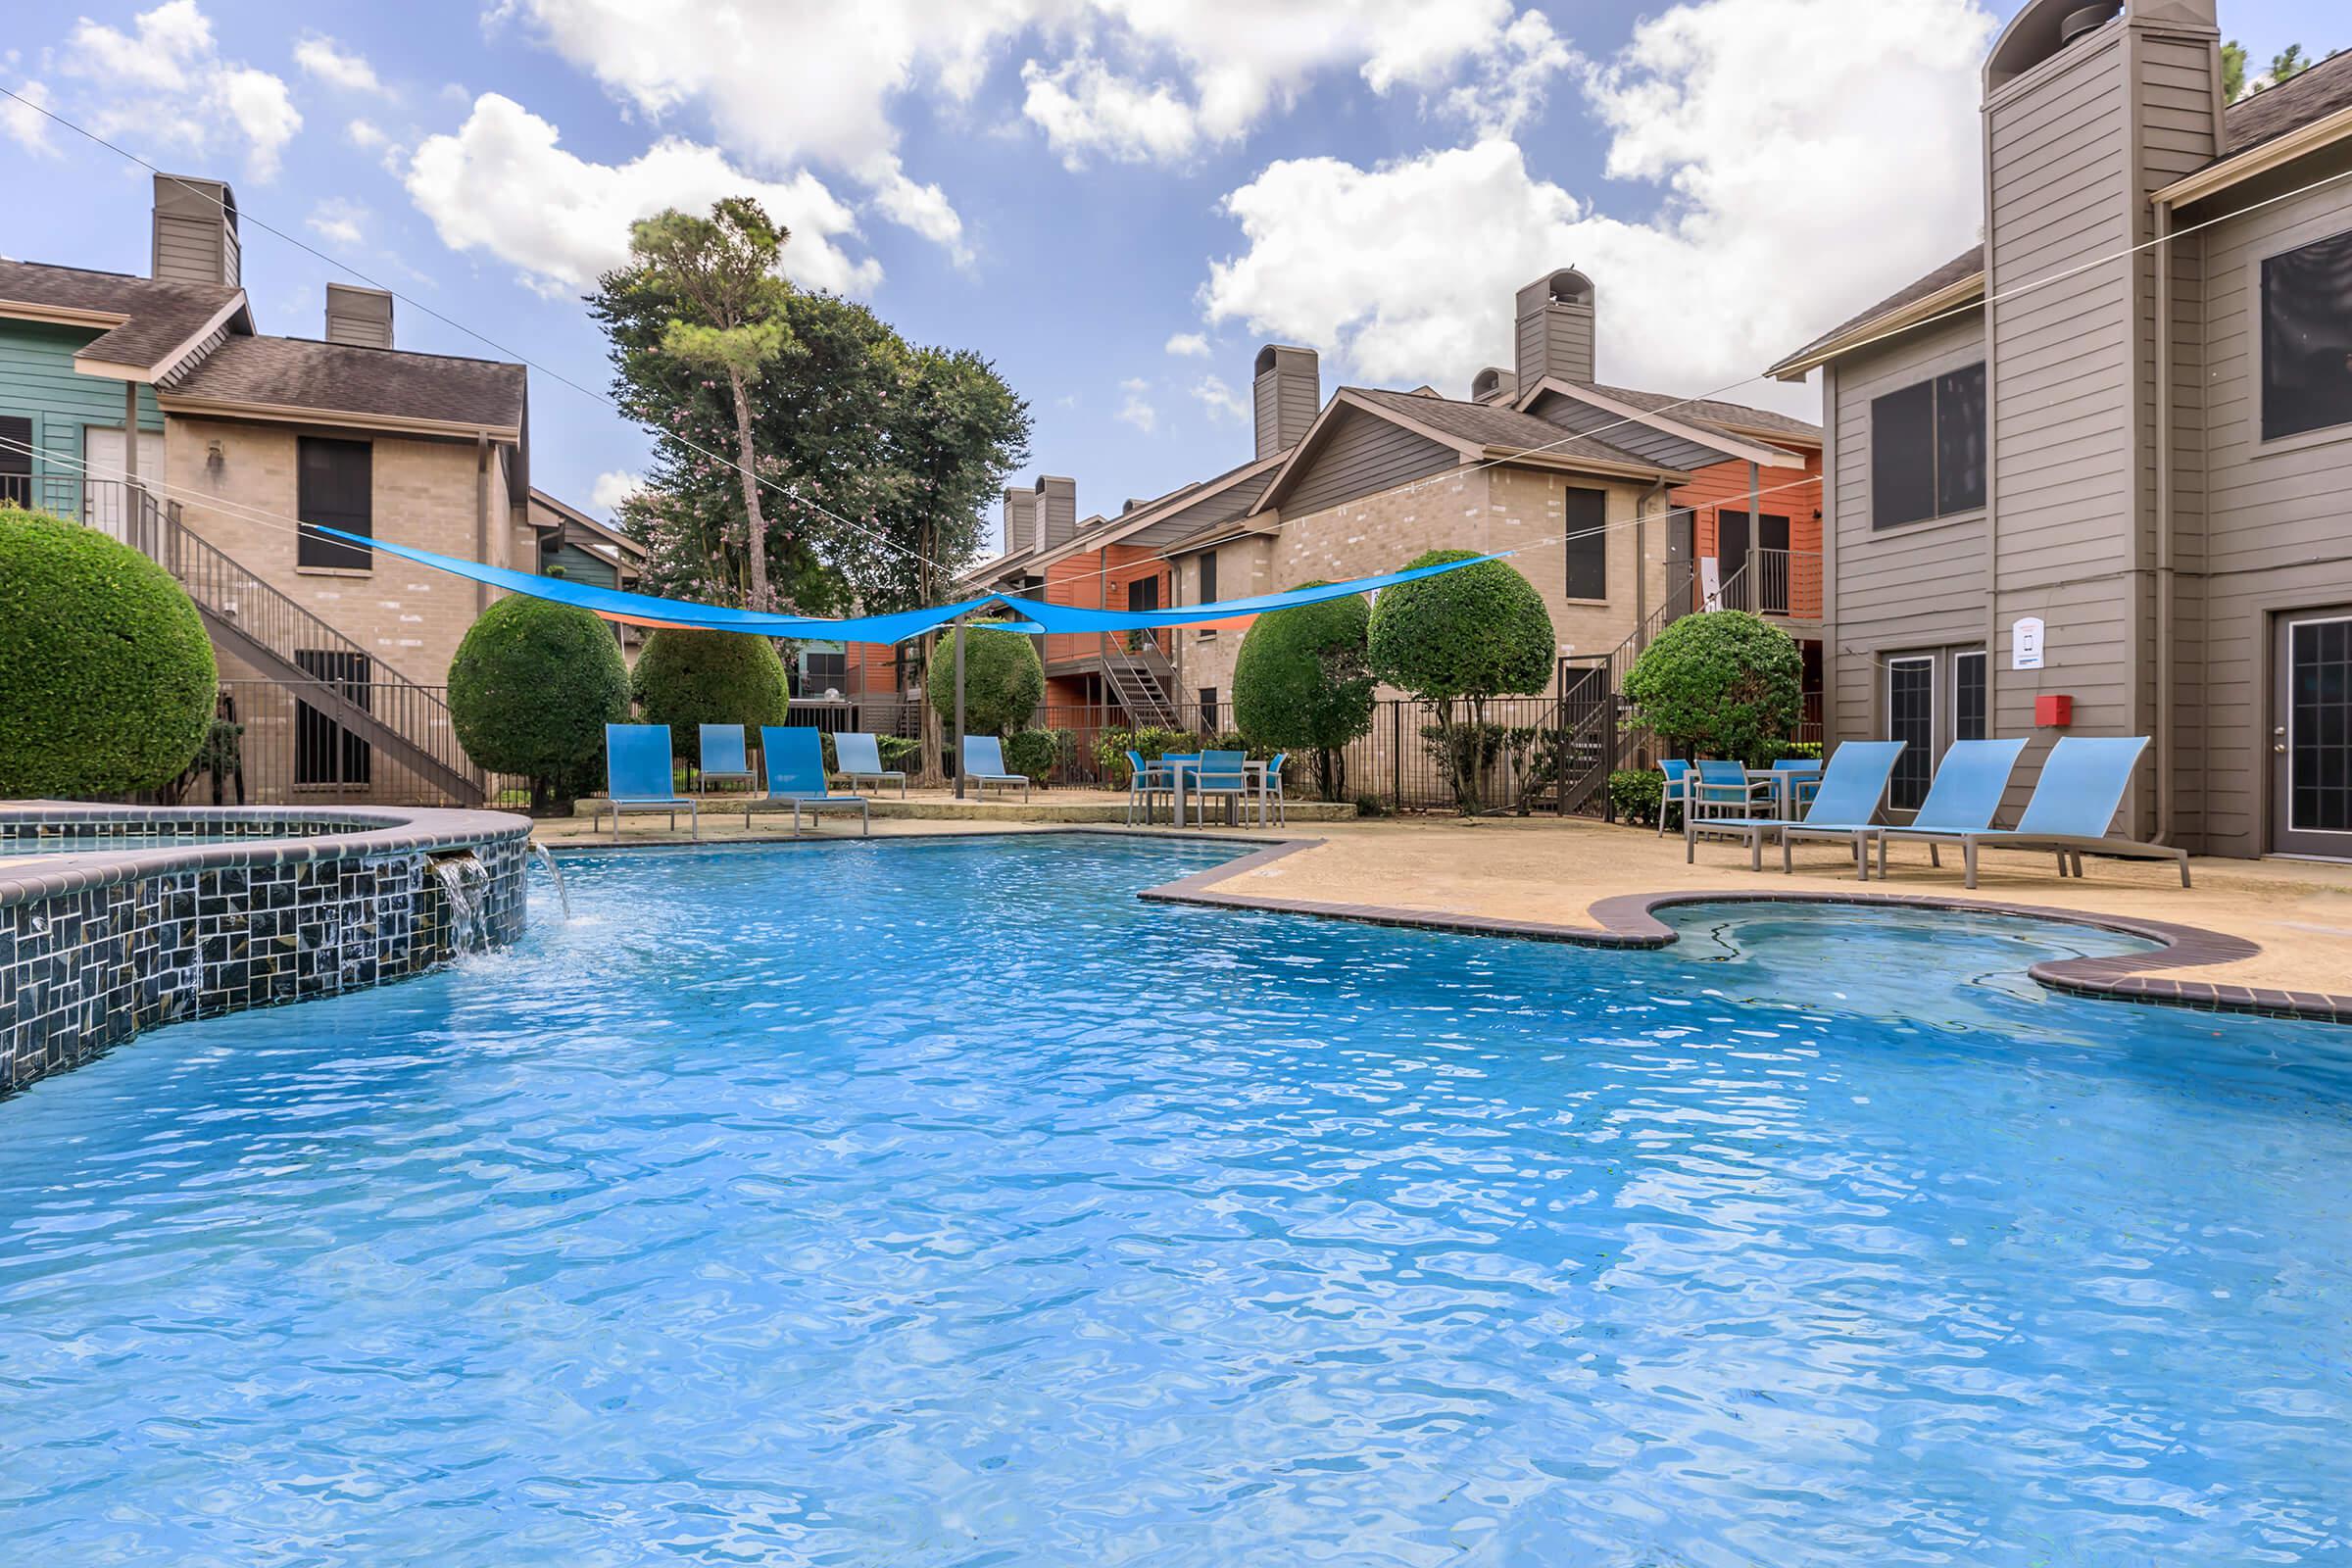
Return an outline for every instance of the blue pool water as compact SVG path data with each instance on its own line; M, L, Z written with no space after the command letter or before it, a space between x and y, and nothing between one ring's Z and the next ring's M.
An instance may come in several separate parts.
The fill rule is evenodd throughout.
M2021 978L2034 957L2131 945L2080 929L1886 911L1725 906L1684 914L1679 948L1625 955L1140 904L1131 894L1228 852L1087 839L595 857L569 862L576 920L557 925L543 895L521 948L378 992L162 1031L0 1104L0 1561L30 1564L1545 1565L2343 1563L2352 1553L2352 1031L2054 998Z

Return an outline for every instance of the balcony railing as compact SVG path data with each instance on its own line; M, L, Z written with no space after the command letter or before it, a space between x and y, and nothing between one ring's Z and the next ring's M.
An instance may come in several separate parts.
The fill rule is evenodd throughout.
M1820 553L1756 548L1748 551L1743 564L1736 558L1719 563L1720 608L1751 611L1766 615L1811 620L1821 619L1824 577ZM1668 599L1683 613L1705 610L1703 579L1690 562L1670 564Z
M152 492L122 480L85 478L78 474L41 473L0 475L0 501L80 521L155 558L163 543L159 533L160 507Z

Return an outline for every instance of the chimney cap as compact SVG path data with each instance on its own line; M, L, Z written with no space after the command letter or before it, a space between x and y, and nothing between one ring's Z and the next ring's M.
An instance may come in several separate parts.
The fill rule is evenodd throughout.
M1262 375L1274 369L1284 356L1299 356L1312 363L1317 359L1316 350L1297 345L1268 343L1258 350L1253 363L1253 375Z

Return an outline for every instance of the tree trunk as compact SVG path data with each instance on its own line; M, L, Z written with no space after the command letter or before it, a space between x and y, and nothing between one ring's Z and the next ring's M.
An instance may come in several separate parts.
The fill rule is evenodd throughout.
M745 382L739 371L729 371L736 419L739 466L747 514L749 566L747 595L749 608L762 612L772 609L768 583L765 545L766 529L754 469L755 457L752 418Z

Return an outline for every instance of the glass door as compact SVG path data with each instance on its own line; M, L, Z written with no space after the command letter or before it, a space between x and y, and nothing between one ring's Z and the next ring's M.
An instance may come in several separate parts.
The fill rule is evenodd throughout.
M2281 618L2278 626L2276 696L2271 738L2273 848L2281 853L2352 858L2352 610Z

